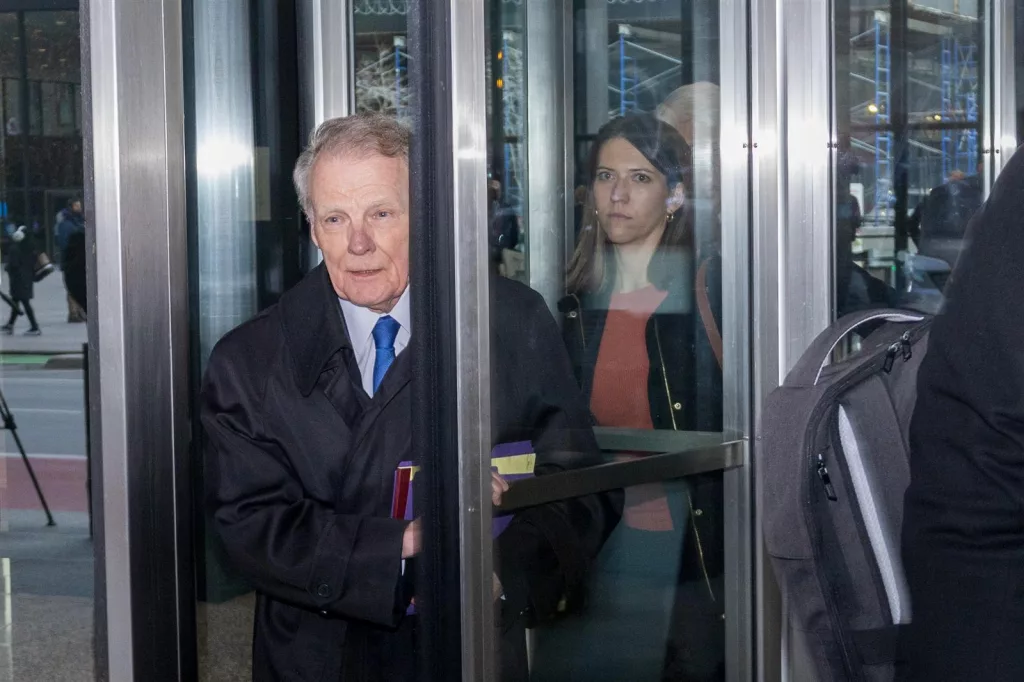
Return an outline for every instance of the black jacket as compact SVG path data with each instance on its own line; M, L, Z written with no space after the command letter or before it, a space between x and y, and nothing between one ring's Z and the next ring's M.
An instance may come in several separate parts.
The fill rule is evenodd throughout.
M945 310L936 318L918 377L918 395L911 426L910 484L906 495L902 541L904 561L913 608L913 621L903 642L913 680L1010 682L1024 679L1024 428L1024 252L1024 151L1018 151L1001 173L987 203L969 224L965 245L947 287Z
M83 310L87 312L86 243L85 230L75 232L69 235L62 253L61 262L65 286L68 293Z
M667 298L652 315L646 329L646 342L650 364L648 395L653 425L655 429L716 432L722 430L722 376L697 310L691 281L678 278L669 285ZM723 531L721 474L710 474L691 477L691 502L702 514L693 517L687 539L684 544L683 579L705 582L722 574ZM563 316L563 335L577 379L589 404L597 358L608 310L611 288L605 287L599 293L573 293L559 301L559 309ZM708 283L720 282L719 259L709 261ZM720 310L719 287L711 285L708 289L712 310Z
M11 298L18 301L27 301L33 299L34 287L34 276L38 252L35 247L35 242L33 237L30 233L26 233L24 239L19 242L11 241L7 255L6 268L9 278L9 289Z
M258 591L253 653L254 680L413 680L415 662L410 640L402 639L408 625L400 582L400 554L405 522L389 518L394 469L400 461L410 459L412 409L411 357L416 351L416 337L397 359L372 400L364 393L338 301L322 264L273 306L224 337L211 354L202 392L202 421L207 436L206 473L214 524L233 562ZM491 289L502 305L493 307L494 351L492 406L494 443L531 439L537 452L537 475L598 462L600 456L553 320L537 294L510 281L496 281ZM531 608L540 619L553 614L562 596L576 592L584 571L619 518L621 498L611 495L580 498L520 512L496 542L500 559L495 563L513 614ZM505 671L524 670L525 651L501 651ZM524 679L509 672L504 679Z

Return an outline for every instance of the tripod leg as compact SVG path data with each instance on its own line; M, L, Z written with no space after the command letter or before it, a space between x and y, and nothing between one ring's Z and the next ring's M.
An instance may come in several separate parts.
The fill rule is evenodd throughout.
M39 499L47 517L47 526L55 526L56 524L37 479L32 466L23 446L17 431L16 426L10 429L31 479Z

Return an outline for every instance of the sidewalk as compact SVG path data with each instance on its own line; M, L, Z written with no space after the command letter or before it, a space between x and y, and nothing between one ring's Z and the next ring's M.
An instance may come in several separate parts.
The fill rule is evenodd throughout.
M35 284L34 297L31 302L43 335L36 337L27 337L23 334L29 327L27 319L23 316L18 317L13 336L0 335L0 353L23 353L43 355L80 354L87 339L86 323L68 323L66 297L62 273L58 270L42 281ZM0 324L5 324L11 310L0 300ZM8 289L7 274L3 273L1 289L6 293Z

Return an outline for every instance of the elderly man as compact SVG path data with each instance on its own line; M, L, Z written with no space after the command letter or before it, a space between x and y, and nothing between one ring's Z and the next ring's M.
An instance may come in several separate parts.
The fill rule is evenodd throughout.
M207 436L206 467L214 524L236 566L258 590L253 656L255 680L415 680L415 616L405 616L410 595L403 577L404 561L419 552L418 524L389 518L393 470L411 455L411 353L415 352L409 297L409 252L408 131L395 121L377 114L326 121L313 135L294 172L296 188L324 262L269 309L227 335L212 352L203 386L202 419ZM493 322L493 443L531 440L537 452L537 475L597 462L597 448L555 324L538 294L513 282L495 278L491 295L499 301ZM553 617L561 604L578 602L584 572L616 522L622 505L619 495L582 497L520 512L497 541L503 679L527 680L523 627L528 619ZM496 480L495 495L505 487Z

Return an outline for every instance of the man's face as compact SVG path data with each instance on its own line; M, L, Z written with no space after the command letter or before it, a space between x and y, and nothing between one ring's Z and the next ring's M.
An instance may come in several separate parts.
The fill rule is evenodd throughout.
M313 242L321 249L334 288L338 296L355 304L382 313L390 311L407 287L409 268L409 193L407 160L400 158L391 158L376 154L342 154L321 157L311 169L309 183Z
M71 206L71 210L75 213L81 213L82 211L82 206L81 202L77 201L74 201Z

